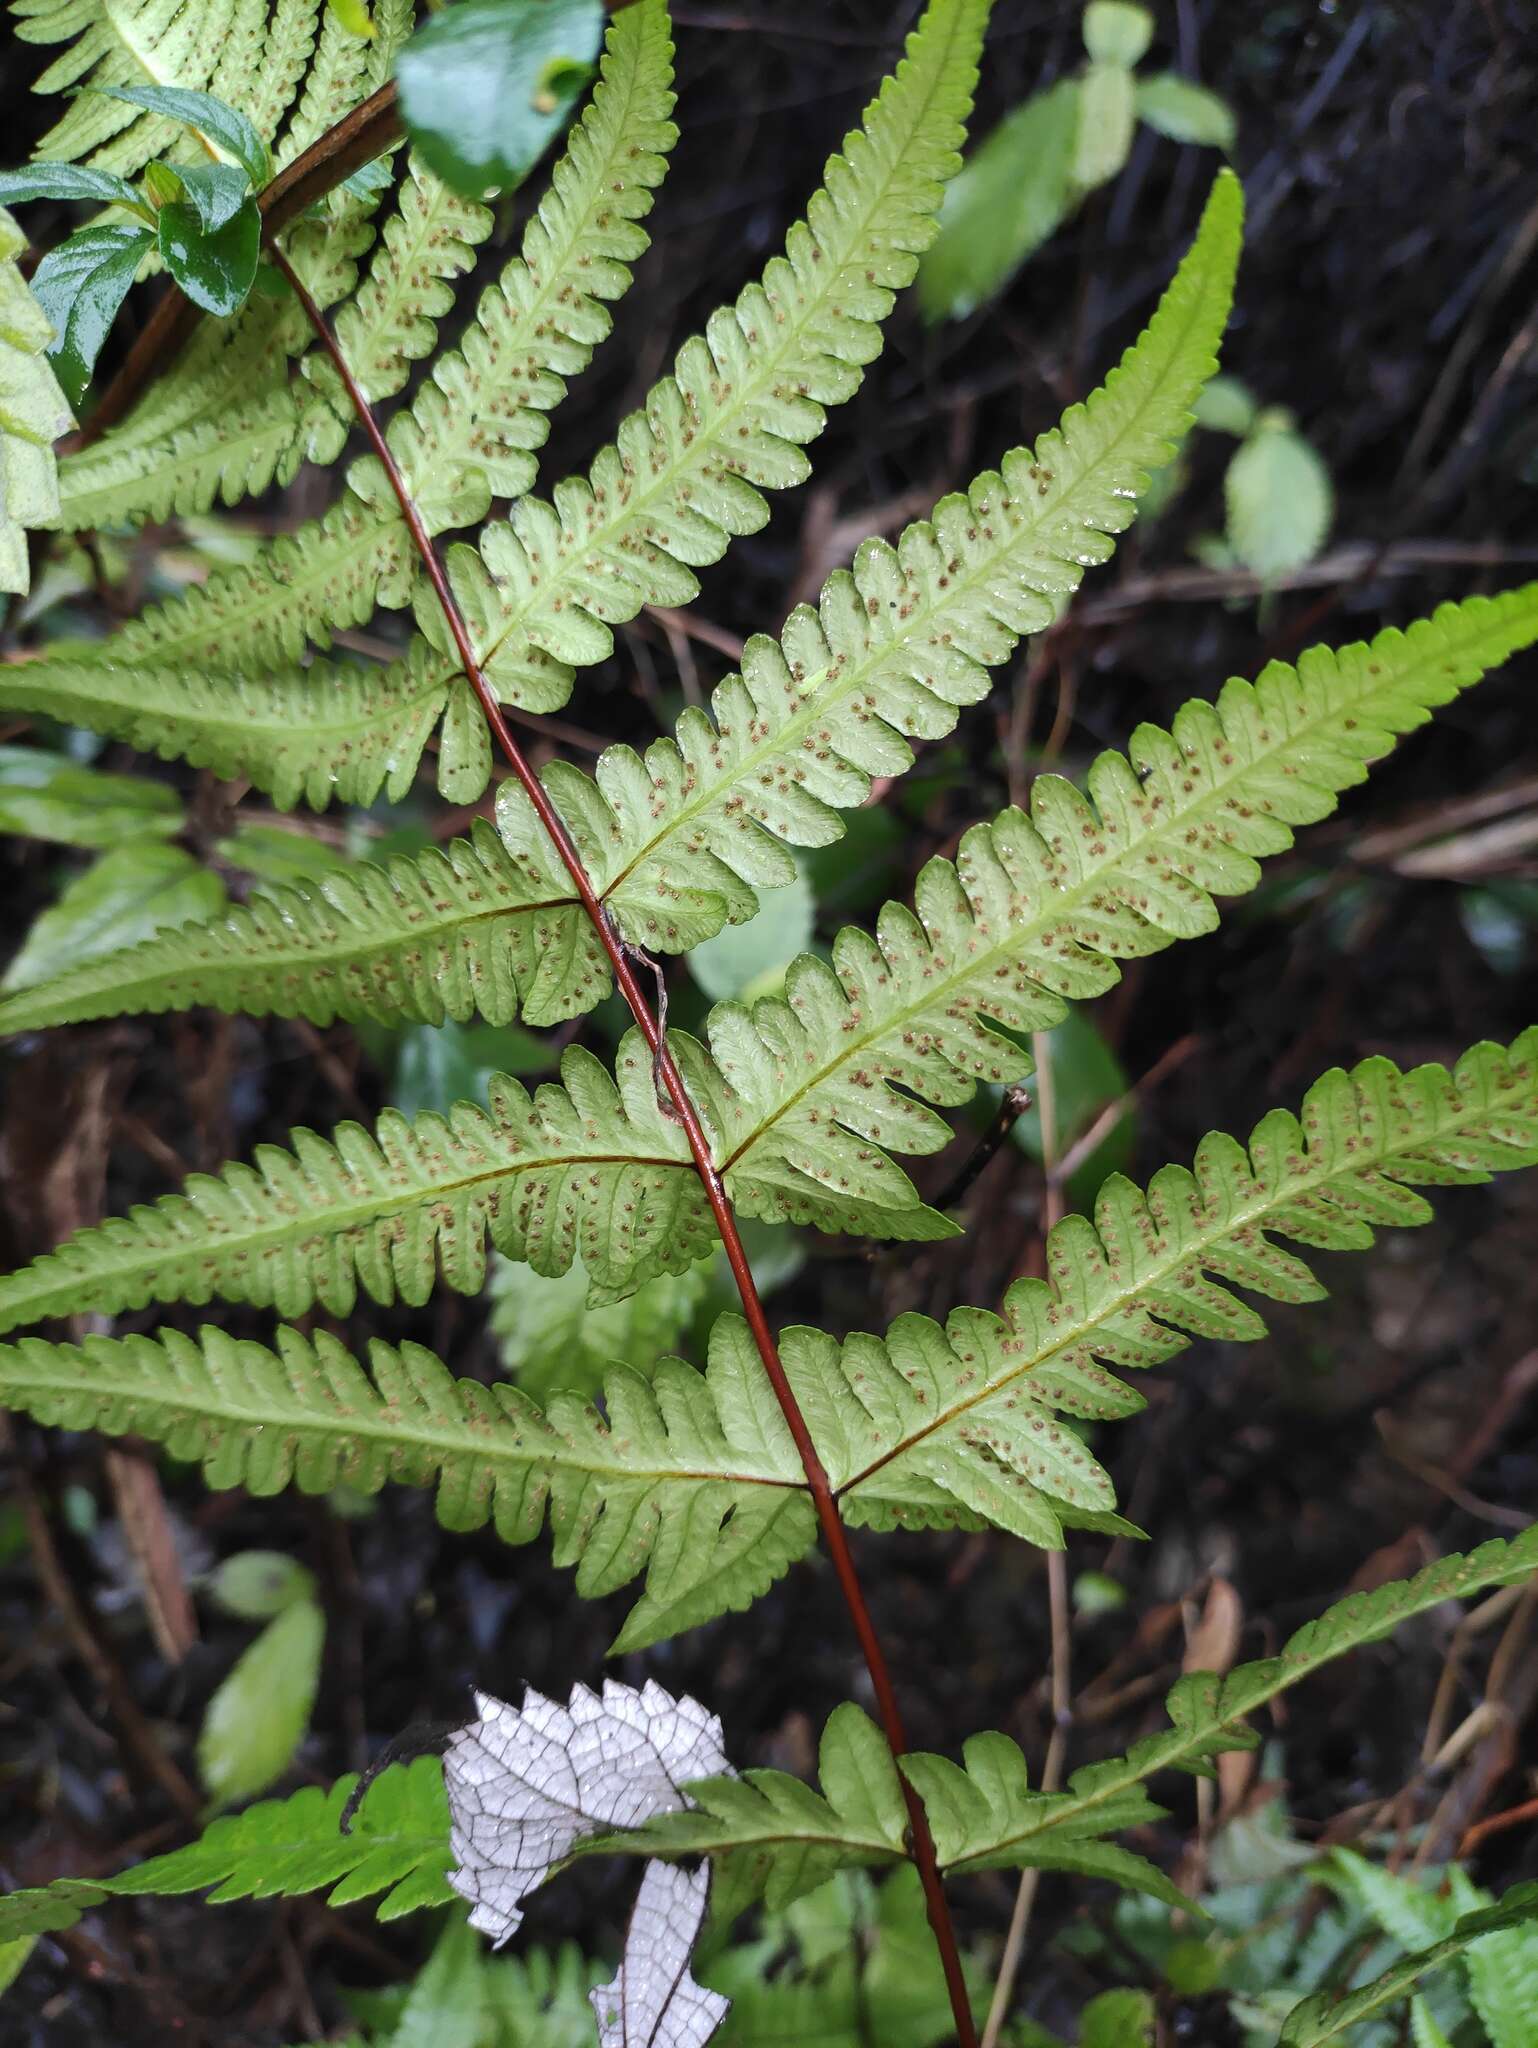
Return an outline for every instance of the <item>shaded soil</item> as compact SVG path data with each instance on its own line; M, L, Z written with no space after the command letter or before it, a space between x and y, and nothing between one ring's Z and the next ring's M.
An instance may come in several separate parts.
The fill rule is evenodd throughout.
M1229 675L1531 576L1538 553L1537 143L1538 36L1525 0L1323 6L1181 0L1155 53L1219 88L1237 107L1252 226L1226 365L1296 417L1329 462L1339 506L1324 570L1262 604L1192 570L1191 542L1221 525L1222 440L1197 437L1187 490L1090 582L1069 623L1020 662L903 793L901 867L887 894L1053 759L1065 771ZM1510 1529L1538 1488L1538 1188L1519 1182L1450 1194L1427 1230L1321 1263L1331 1301L1274 1316L1271 1342L1248 1350L1197 1345L1149 1387L1150 1412L1100 1445L1146 1546L1074 1539L1072 1569L1113 1567L1131 1599L1076 1631L1074 1763L1123 1748L1149 1727L1215 1574L1238 1593L1241 1656L1260 1655L1338 1594ZM1420 846L1446 832L1445 806L1538 778L1537 661L1526 656L1414 738L1205 942L1134 966L1096 1015L1133 1078L1166 1067L1138 1104L1136 1171L1186 1157L1207 1128L1241 1131L1328 1066L1380 1051L1406 1064L1513 1034L1538 1015L1533 843L1473 854L1459 879L1408 877L1366 837L1392 827ZM1044 249L997 307L935 335L902 303L884 357L817 446L817 476L705 580L698 614L726 636L774 626L869 529L888 532L1055 419L1129 342L1194 226L1213 159L1143 137L1123 178ZM200 1641L179 1668L168 1662L100 1542L73 1537L58 1510L80 1488L112 1515L101 1443L18 1427L10 1467L52 1511L61 1569L117 1677L106 1683L18 1545L0 1561L0 1874L8 1885L106 1869L186 1834L147 1758L187 1771L203 1706L250 1631L202 1612ZM505 1694L594 1679L621 1606L574 1604L543 1543L521 1552L438 1530L425 1497L395 1490L354 1523L293 1496L262 1504L170 1477L165 1488L191 1544L218 1556L252 1544L291 1549L317 1573L331 1618L325 1679L298 1778L327 1783L415 1721L463 1716L471 1683ZM888 8L859 0L679 10L682 144L618 333L556 424L547 476L583 462L721 296L758 269L896 50ZM76 1030L5 1055L6 1262L286 1130L377 1108L381 1080L351 1036L196 1016ZM5 2007L4 2038L35 2047L292 2040L337 2016L331 1986L390 1977L411 1949L360 1911L158 1903L117 1907L44 1944ZM919 1745L953 1750L971 1728L1003 1726L1040 1757L1049 1731L1047 1601L1040 1557L1000 1537L867 1539L857 1549ZM1428 1782L1416 1770L1451 1625L1440 1615L1293 1696L1282 1730L1294 1809L1311 1830L1400 1790L1454 1850L1470 1822L1532 1794L1521 1721L1538 1687L1533 1637L1508 1637L1510 1729ZM865 1684L830 1573L802 1568L755 1607L619 1668L698 1692L722 1713L737 1760L809 1768L816 1728ZM972 1190L968 1241L925 1256L822 1245L774 1312L839 1330L882 1327L897 1310L987 1301L1040 1258L1041 1176L1007 1146ZM645 619L577 690L568 719L597 737L645 740L729 664L695 639L682 678L665 628ZM1078 58L1076 8L998 0L978 128ZM492 1371L481 1305L446 1296L422 1313L365 1311L349 1332L418 1336L464 1371ZM16 934L50 893L54 854L9 842L1 851ZM1071 1963L1044 1962L1030 2009L1064 2029L1093 1984ZM591 1886L553 1890L531 1931L597 1941ZM1538 1837L1517 1829L1491 1837L1476 1872L1491 1884L1538 1874ZM1013 1886L995 1877L957 1900L969 1934L1002 1931ZM19 139L38 130L21 90L36 53L9 44L0 101ZM1191 1794L1178 1787L1156 1856L1177 1863L1192 1831ZM1493 890L1519 928L1505 955L1476 937ZM285 525L324 499L306 476L261 519ZM1084 1908L1080 1889L1047 1884L1039 1931ZM975 1140L972 1132L915 1176L937 1192ZM1456 1681L1459 1714L1481 1697L1488 1640ZM135 1742L108 1703L115 1683L146 1718Z

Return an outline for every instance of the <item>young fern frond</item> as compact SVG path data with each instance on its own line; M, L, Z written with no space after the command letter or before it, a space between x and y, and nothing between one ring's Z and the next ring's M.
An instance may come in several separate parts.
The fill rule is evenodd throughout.
M1275 1109L1242 1146L1217 1133L1203 1141L1192 1172L1166 1167L1144 1193L1117 1175L1103 1186L1094 1221L1069 1216L1048 1241L1049 1280L1016 1282L998 1315L959 1308L943 1328L923 1315L901 1316L882 1339L789 1329L781 1345L785 1369L847 1523L877 1528L995 1525L1041 1546L1061 1545L1063 1525L1118 1528L1110 1479L1063 1417L1114 1420L1143 1404L1108 1368L1146 1368L1175 1356L1192 1334L1243 1341L1265 1334L1261 1317L1219 1283L1292 1302L1323 1295L1308 1266L1265 1234L1332 1249L1366 1249L1375 1225L1413 1226L1431 1215L1413 1186L1482 1182L1495 1170L1538 1161L1538 1028L1507 1049L1474 1047L1451 1074L1433 1065L1402 1075L1385 1059L1325 1075L1305 1097L1301 1120ZM138 1433L202 1463L209 1483L259 1491L437 1483L439 1518L456 1529L491 1521L507 1541L531 1541L549 1510L559 1562L578 1564L577 1591L596 1598L647 1570L647 1591L618 1639L627 1650L748 1603L811 1546L816 1527L802 1466L742 1319L725 1315L714 1325L706 1374L666 1361L649 1380L620 1368L605 1379L607 1422L577 1396L556 1395L544 1413L517 1388L456 1381L420 1347L374 1347L372 1381L333 1339L281 1332L276 1354L218 1333L0 1347L0 1401L62 1426ZM188 1195L81 1237L4 1288L7 1320L144 1298L148 1258L157 1293L192 1268L162 1250L197 1207L205 1232L214 1197L257 1210L255 1176L243 1184L189 1183ZM249 1233L219 1269L254 1297L264 1247ZM366 1285L399 1279L374 1259L362 1228L348 1247ZM263 1161L269 1184L302 1212L296 1169ZM290 1222L290 1284L304 1255L303 1224ZM350 1300L338 1256L321 1284ZM140 1262L130 1283L123 1262L131 1247Z
M61 1879L48 1886L0 1896L0 1943L69 1927L109 1897L168 1896L210 1890L210 1903L327 1891L327 1903L337 1907L384 1894L374 1911L384 1921L453 1901L446 1874L451 1864L448 1811L438 1759L426 1757L383 1771L368 1788L345 1835L339 1824L357 1779L345 1776L324 1792L309 1785L286 1799L265 1801L214 1822L188 1846L146 1860L115 1876L88 1880Z
M814 1545L817 1525L794 1444L742 1325L733 1322L713 1343L709 1383L679 1361L664 1361L650 1377L617 1367L605 1382L606 1417L575 1395L555 1394L544 1411L515 1386L453 1378L435 1356L417 1345L371 1347L369 1373L331 1337L279 1329L276 1353L205 1327L196 1343L178 1333L54 1346L34 1340L0 1348L0 1387L6 1400L54 1425L143 1435L202 1465L207 1484L271 1494L292 1483L313 1494L343 1484L371 1493L387 1482L436 1486L436 1513L445 1527L466 1531L489 1521L509 1544L530 1543L549 1517L557 1564L576 1565L576 1590L587 1599L607 1596L645 1572L646 1589L613 1647L632 1650L750 1604Z

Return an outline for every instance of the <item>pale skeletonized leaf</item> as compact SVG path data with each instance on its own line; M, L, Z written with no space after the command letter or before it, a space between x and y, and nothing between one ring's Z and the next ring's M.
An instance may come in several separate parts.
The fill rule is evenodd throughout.
M707 1907L710 1884L709 1866L692 1871L653 1859L646 1866L616 1979L589 1993L598 2021L600 2048L703 2048L716 2032L730 2008L730 1999L695 1982L687 1968Z
M500 1943L518 1927L523 1902L582 1837L601 1829L631 1827L660 1813L678 1811L691 1804L678 1788L689 1781L729 1772L719 1720L691 1698L676 1699L651 1680L640 1690L609 1680L600 1696L579 1684L565 1707L528 1689L521 1711L488 1695L477 1695L480 1719L454 1734L445 1751L445 1780L451 1815L451 1847L457 1864L449 1880L472 1905L471 1923Z

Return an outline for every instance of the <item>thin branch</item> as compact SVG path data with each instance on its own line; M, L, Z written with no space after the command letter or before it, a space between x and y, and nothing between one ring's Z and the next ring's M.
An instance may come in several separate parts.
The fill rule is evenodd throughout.
M617 985L653 1055L655 1069L684 1133L718 1230L756 1347L798 1452L817 1516L866 1664L885 1735L895 1758L909 1747L893 1683L857 1574L832 1487L786 1374L756 1288L734 1214L697 1111L632 965L632 954L594 888L567 827L524 756L478 663L467 627L412 496L382 432L322 314L279 246L271 252L335 367L364 430L387 475L454 642L459 661L504 754L551 839L607 955ZM977 2048L977 2038L955 1933L923 1804L903 1777L914 1862L918 1869L962 2048Z

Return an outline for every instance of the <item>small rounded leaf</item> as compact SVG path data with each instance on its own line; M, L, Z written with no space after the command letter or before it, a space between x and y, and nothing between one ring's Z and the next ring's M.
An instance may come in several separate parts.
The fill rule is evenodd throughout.
M1225 482L1228 539L1238 559L1255 574L1266 578L1286 574L1314 558L1327 535L1333 514L1333 493L1329 475L1319 455L1301 435L1285 427L1261 424L1230 461Z
M1154 29L1154 18L1148 10L1127 0L1091 0L1084 13L1082 31L1086 49L1093 62L1119 65L1130 68L1139 62L1148 49Z
M1127 160L1135 127L1135 100L1133 74L1119 63L1094 63L1088 68L1082 80L1072 173L1073 183L1086 193L1116 176Z
M1216 147L1226 152L1233 148L1238 125L1233 111L1219 95L1176 74L1165 71L1136 81L1136 110L1139 118L1159 133L1178 142Z
M270 1620L300 1601L313 1597L315 1586L314 1574L285 1553L271 1550L255 1549L237 1553L223 1561L208 1581L209 1594L226 1612L247 1620Z
M193 303L214 315L227 316L243 305L255 280L260 253L261 217L253 199L246 198L233 216L213 232L206 232L197 206L186 200L163 206L159 215L159 249L168 271Z

